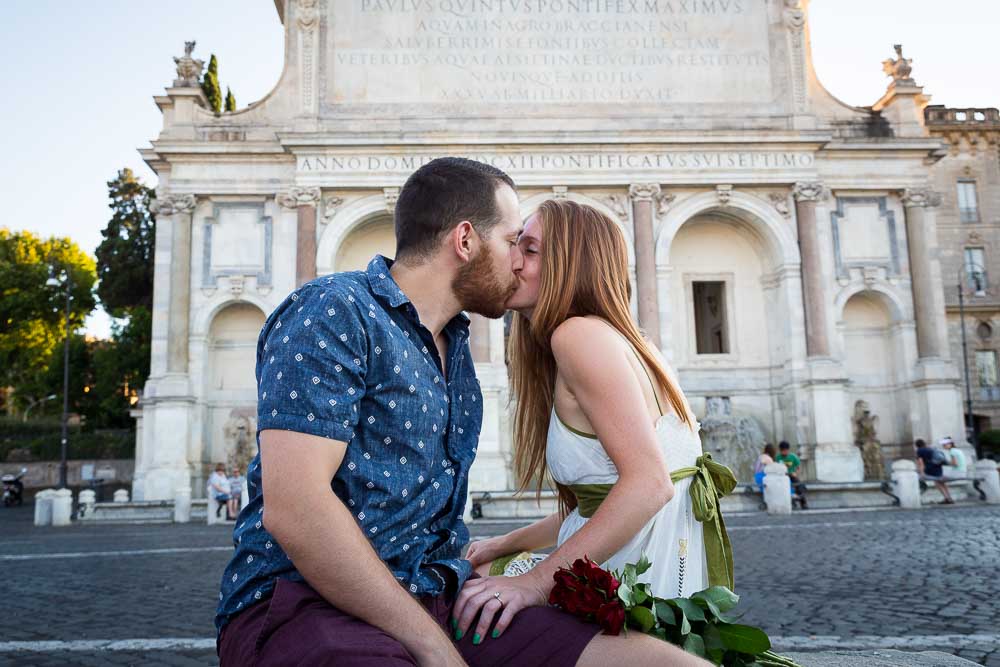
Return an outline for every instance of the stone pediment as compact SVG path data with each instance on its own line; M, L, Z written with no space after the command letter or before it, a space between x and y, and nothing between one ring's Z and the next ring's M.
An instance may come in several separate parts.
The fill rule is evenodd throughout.
M318 131L336 120L339 128L391 129L404 118L407 130L521 130L539 128L573 131L751 127L791 129L787 117L807 112L807 55L802 34L804 19L797 0L284 0L277 0L286 31L286 68L276 89L252 113L278 122L295 120L297 129L319 120Z

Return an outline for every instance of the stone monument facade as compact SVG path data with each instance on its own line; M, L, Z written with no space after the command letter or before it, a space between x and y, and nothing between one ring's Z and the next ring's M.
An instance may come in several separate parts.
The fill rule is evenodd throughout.
M708 399L725 396L725 412L713 411L718 451L785 439L795 444L811 478L834 481L861 480L865 469L852 432L852 405L865 399L882 418L881 439L890 444L962 432L959 380L946 321L937 220L936 169L944 143L925 123L926 99L900 49L885 70L893 77L885 95L872 107L854 107L835 99L817 80L810 57L807 6L798 0L652 0L635 3L600 0L413 0L275 0L285 32L285 70L271 92L245 109L215 115L190 77L201 66L188 48L172 87L154 98L163 113L163 130L141 154L159 176L152 370L140 403L135 498L168 498L187 480L199 492L209 466L229 453L228 420L255 404L254 345L265 316L297 285L327 272L361 268L375 251L393 255L392 212L397 191L412 171L439 155L461 155L496 165L516 180L525 218L547 198L566 198L596 207L616 221L628 241L637 320L667 356L699 416L706 417ZM471 481L473 493L513 489L503 321L473 320L473 350L486 401L483 433Z

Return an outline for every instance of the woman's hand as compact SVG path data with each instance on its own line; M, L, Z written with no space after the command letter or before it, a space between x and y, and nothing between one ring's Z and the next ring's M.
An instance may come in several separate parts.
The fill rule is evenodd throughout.
M507 535L504 535L471 542L465 557L471 562L474 569L483 564L491 563L494 559L510 555L512 552L511 548L507 546Z
M452 624L457 640L469 632L476 615L480 615L479 621L474 630L473 642L477 644L484 639L498 612L501 612L492 634L493 639L499 637L507 628L515 615L524 608L547 605L550 586L544 586L532 572L523 575L512 577L497 576L476 578L468 580L457 597L453 610Z

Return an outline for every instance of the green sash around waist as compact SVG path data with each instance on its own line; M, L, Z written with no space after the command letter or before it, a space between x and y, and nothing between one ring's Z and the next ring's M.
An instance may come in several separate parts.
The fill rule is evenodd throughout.
M706 453L698 458L695 466L680 468L671 472L671 481L676 482L693 477L689 491L692 501L695 518L702 523L709 577L709 586L723 585L734 591L732 550L719 505L719 499L730 493L737 486L737 481L729 468L712 460L711 455ZM585 484L568 486L577 499L579 514L586 519L592 517L613 488L614 484ZM651 554L652 559L655 566L655 554Z

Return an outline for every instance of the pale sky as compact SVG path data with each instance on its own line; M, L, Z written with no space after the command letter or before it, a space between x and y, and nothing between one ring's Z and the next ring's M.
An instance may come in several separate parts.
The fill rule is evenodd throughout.
M173 56L183 54L183 41L197 39L195 55L207 61L210 53L218 55L222 87L231 86L240 108L264 96L279 79L283 56L283 31L271 0L174 0L158 3L112 0L85 2L46 0L4 0L0 9L0 62L5 63L0 100L3 158L0 162L1 226L32 231L44 236L69 236L92 254L109 217L106 184L121 167L132 167L149 186L157 180L136 152L157 135L163 120L152 99L175 78ZM893 56L892 44L903 43L905 56L913 59L913 76L938 105L1000 107L1000 78L996 71L995 45L1000 18L1000 3L985 0L811 0L810 21L814 62L821 81L834 95L850 105L865 106L874 103L887 87L880 61ZM108 317L95 316L87 323L90 334L108 335Z

